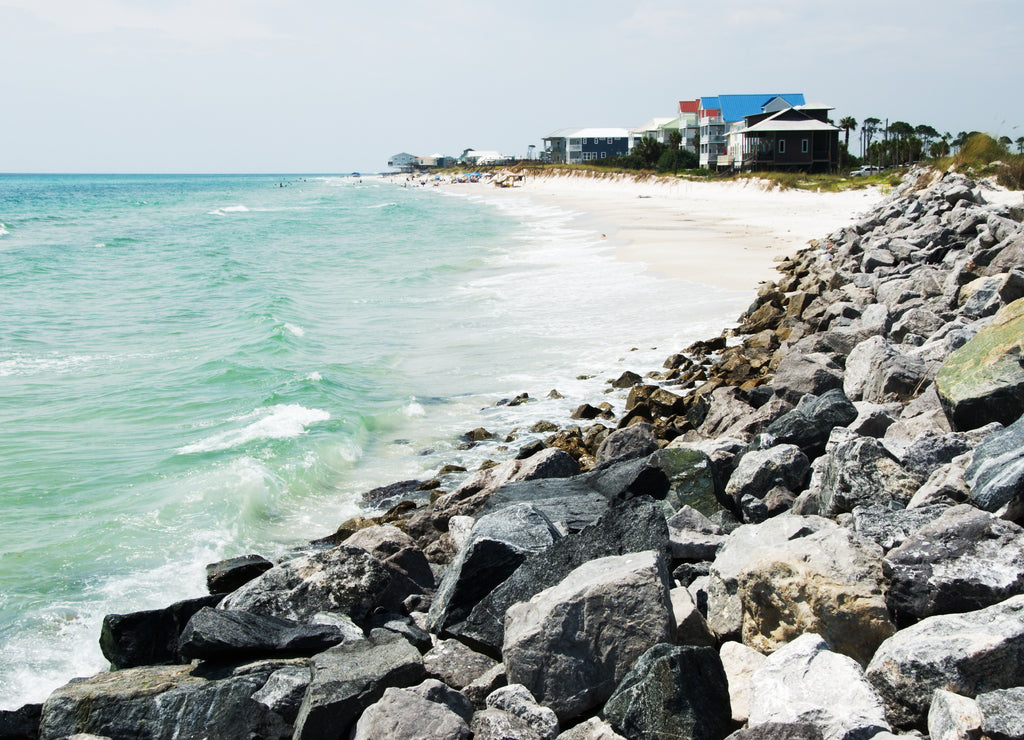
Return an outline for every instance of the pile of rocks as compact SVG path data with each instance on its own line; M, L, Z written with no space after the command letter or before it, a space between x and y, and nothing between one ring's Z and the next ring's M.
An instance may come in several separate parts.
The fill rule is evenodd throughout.
M920 172L865 219L780 264L781 279L763 286L737 330L673 355L657 373L624 376L613 384L629 391L624 414L615 423L611 407L582 406L573 417L594 425L553 429L546 443L524 448L519 457L468 475L455 490L406 481L391 491L430 491L431 504L403 501L382 516L361 518L275 564L253 556L210 566L210 595L157 611L107 617L100 643L116 671L70 682L44 703L0 716L0 736L59 738L82 732L110 738L638 738L863 740L926 732L936 738L1024 738L1024 366L1024 208L987 205L977 184L959 176Z

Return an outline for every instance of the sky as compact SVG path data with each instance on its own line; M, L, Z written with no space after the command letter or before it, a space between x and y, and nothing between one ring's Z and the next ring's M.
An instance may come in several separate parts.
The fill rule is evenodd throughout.
M381 171L393 153L457 155L469 147L521 156L555 130L573 126L634 127L656 116L675 116L678 100L718 94L796 92L834 107L832 117L876 118L932 125L941 132L982 131L1016 140L1024 131L1024 0L727 0L499 0L35 0L0 0L0 172L332 173Z

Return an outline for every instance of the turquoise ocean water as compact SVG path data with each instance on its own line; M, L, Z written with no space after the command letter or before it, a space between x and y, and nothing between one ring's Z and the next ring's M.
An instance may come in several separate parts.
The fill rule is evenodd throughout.
M480 184L453 191L402 187L376 178L305 176L0 176L0 709L38 700L71 678L107 668L96 641L103 614L153 608L204 593L204 564L253 551L273 558L299 542L327 534L358 511L361 491L406 478L430 478L448 461L471 467L502 454L498 442L462 451L457 436L480 425L503 435L543 418L562 422L577 404L600 398L607 380L627 369L646 370L695 339L718 333L752 297L652 276L639 265L617 263L598 233L575 215L522 198L502 198ZM539 400L514 409L494 404L523 391ZM565 399L543 398L554 387Z

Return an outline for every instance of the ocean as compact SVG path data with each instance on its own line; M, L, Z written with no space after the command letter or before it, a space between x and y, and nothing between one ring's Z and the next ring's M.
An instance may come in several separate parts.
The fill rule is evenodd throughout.
M0 175L0 709L38 701L72 678L108 668L97 643L104 614L156 608L205 593L205 564L250 552L278 558L298 543L329 534L361 509L361 492L402 479L431 479L445 462L472 469L540 437L526 430L540 419L566 424L573 407L605 398L608 381L627 369L644 372L696 339L715 335L744 309L752 296L655 276L640 265L617 262L608 242L587 218L525 197L505 197L484 185L410 188L377 177ZM465 450L461 434L481 426L495 433L496 440ZM525 391L534 401L513 407L498 403Z

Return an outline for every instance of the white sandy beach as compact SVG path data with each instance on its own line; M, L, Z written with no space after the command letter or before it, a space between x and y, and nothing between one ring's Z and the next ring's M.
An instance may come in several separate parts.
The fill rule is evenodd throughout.
M500 189L494 191L554 204L580 214L581 220L610 238L620 260L643 263L648 269L665 276L704 284L728 290L752 290L760 282L774 278L774 267L779 257L795 253L813 239L822 239L838 228L851 223L885 197L878 187L834 193L764 189L760 181L732 182L695 182L665 178L639 182L624 176L597 178L574 176L527 177L523 187Z

